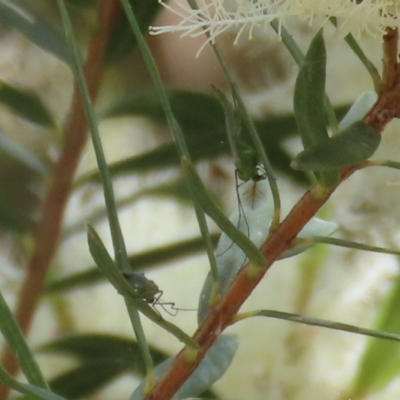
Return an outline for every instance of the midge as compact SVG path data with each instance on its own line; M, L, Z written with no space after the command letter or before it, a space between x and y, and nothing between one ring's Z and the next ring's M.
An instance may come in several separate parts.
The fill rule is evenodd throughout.
M158 312L154 306L159 305L164 309L164 311L173 316L177 315L178 310L173 302L161 302L160 299L162 297L163 293L155 283L155 282L147 278L143 273L123 272L123 275L137 293L139 297L149 304ZM172 313L164 307L168 304L175 313Z
M235 174L236 186L239 208L242 208L239 190L243 183L247 182L252 181L252 185L246 185L246 190L241 194L245 201L248 202L252 209L256 209L265 196L257 190L257 182L266 179L266 173L263 166L260 164L258 155L254 145L245 138L245 129L242 125L242 118L237 106L237 100L235 96L235 92L232 92L234 104L232 105L221 91L215 89L217 95L224 110L226 133L236 169ZM238 183L239 178L242 183Z

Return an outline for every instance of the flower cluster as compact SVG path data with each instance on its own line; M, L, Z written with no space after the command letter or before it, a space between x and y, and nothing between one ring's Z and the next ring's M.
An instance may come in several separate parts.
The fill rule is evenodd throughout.
M338 32L343 36L351 33L357 37L363 34L381 38L385 31L386 27L398 27L400 23L398 17L400 10L400 0L200 0L197 9L193 9L177 0L172 0L167 4L161 1L164 7L180 17L180 21L177 25L152 27L150 29L151 34L159 34L169 32L181 32L183 36L197 36L205 32L209 35L209 41L213 43L216 37L227 30L234 28L237 32L236 41L246 28L250 39L254 27L265 27L273 20L278 20L280 26L287 27L289 18L295 17L313 24L314 21L322 27L332 16L336 18Z

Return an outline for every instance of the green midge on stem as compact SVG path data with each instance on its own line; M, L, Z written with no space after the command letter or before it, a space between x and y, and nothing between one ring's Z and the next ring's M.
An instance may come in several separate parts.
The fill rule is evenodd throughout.
M249 145L237 140L236 147L237 145L237 150L235 164L237 172L237 176L243 181L247 182L251 179L255 181L259 180L260 176L258 168L258 160L256 152L254 148Z
M217 92L225 112L225 118L226 132L236 168L237 175L242 181L246 182L251 179L257 181L263 178L258 168L259 162L256 150L253 146L245 142L242 138L242 134L241 118L239 113L235 107L228 101L222 92L218 91Z

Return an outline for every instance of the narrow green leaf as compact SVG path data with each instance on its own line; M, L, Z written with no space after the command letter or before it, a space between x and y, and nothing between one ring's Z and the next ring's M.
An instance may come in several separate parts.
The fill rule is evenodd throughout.
M112 259L94 228L88 225L88 239L89 249L94 261L99 268L101 272L105 275L112 285L116 288L117 292L123 295L132 297L139 310L145 308L149 305L143 301L139 293L135 291L125 278ZM149 306L150 312L154 311Z
M71 64L71 58L67 46L61 36L36 16L31 15L26 9L19 5L13 4L11 2L0 2L0 24L4 24L17 30L42 49L53 54L67 64Z
M395 169L400 170L400 162L385 160L387 161L377 161L371 162L371 165L369 166L379 166L391 168Z
M120 270L116 266L107 251L99 236L95 231L94 228L88 225L88 242L91 255L102 273L106 276L109 281L124 298L129 299L134 305L134 306L150 319L165 329L176 337L176 338L192 348L198 348L198 344L177 326L163 319L160 314L155 311L149 304L143 300L141 294L132 287L125 278Z
M42 353L63 355L76 357L80 360L80 364L67 372L56 377L50 383L52 390L68 398L81 398L85 396L89 396L116 377L124 373L131 373L141 377L145 376L145 366L137 342L131 339L119 336L98 334L79 334L77 335L69 335L45 344L36 350ZM168 355L154 348L150 348L152 358L157 365L167 359ZM216 398L211 392L209 396ZM24 398L19 400L28 400Z
M29 395L29 399L35 399L52 400L66 400L65 398L58 395L48 390L33 385L21 383L17 381L0 365L0 380L8 386L13 389L19 392L24 394Z
M370 339L367 345L359 365L359 369L351 385L349 392L349 397L357 397L361 394L380 389L398 375L400 371L400 344L386 341L379 341L375 339ZM385 331L396 332L400 332L400 315L398 311L400 300L400 277L398 277L386 299L382 305L376 322L374 325L375 329Z
M0 330L10 349L18 358L22 372L30 383L36 386L47 389L48 387L47 383L44 378L25 340L18 324L0 292Z
M223 376L229 367L238 348L238 340L236 336L232 335L221 335L207 353L204 358L194 372L176 393L173 399L184 399L199 395L203 392ZM159 365L155 369L155 375L157 379L166 371L174 358L170 358ZM144 383L142 382L130 397L130 400L143 400L143 393Z
M90 362L82 364L58 376L50 381L51 390L69 399L76 399L92 395L98 390L99 390L123 373L126 372L126 368L111 359L107 362L98 360L95 362Z
M305 57L301 50L294 39L292 35L280 24L278 20L273 20L270 24L271 26L279 36L293 58L298 65L301 66L303 62ZM337 125L338 117L336 112L335 112L327 95L325 93L324 100L324 109L328 124L332 127L333 132L337 132Z
M313 39L302 64L296 80L294 96L294 109L297 125L304 147L307 148L313 145L327 140L328 138L324 114L323 101L325 91L326 69L326 51L322 31L319 31Z
M322 30L320 30L313 39L302 63L296 80L294 96L294 109L297 126L305 149L307 149L311 146L323 143L329 139L327 131L324 110L326 70L326 50ZM334 171L323 172L316 175L317 180L325 186L332 186L338 182L338 172Z
M374 87L378 93L381 86L381 78L379 72L375 66L371 61L365 54L356 40L351 33L350 33L345 36L345 41L362 63L371 76ZM337 25L337 20L335 17L331 17L330 20L332 24L336 27Z
M76 357L80 360L80 364L76 367L58 376L49 383L52 390L68 398L80 398L85 396L89 396L116 377L127 372L143 377L146 372L145 365L142 358L140 349L137 343L130 339L118 336L95 334L84 334L80 335L69 335L41 346L38 350L45 353L64 355ZM166 354L151 348L151 354L153 359L157 364L163 361L167 358Z
M359 163L366 160L373 155L380 143L381 139L380 133L364 121L357 121L341 132L324 142L309 147L297 155L292 163L292 167L296 169L302 170L325 171Z
M94 362L104 362L118 363L125 368L130 368L141 375L145 375L145 368L137 342L131 339L119 336L103 334L78 334L74 335L68 335L45 344L39 347L37 351L44 353L54 353L78 357L80 361L85 363ZM157 364L168 358L166 354L158 350L152 349L152 357Z
M373 252L378 253L395 255L400 256L400 250L394 250L392 249L369 245L361 243L334 238L324 237L320 237L316 236L309 239L315 243L320 243L332 245L347 248L357 249L357 250Z
M136 45L136 39L127 20L125 13L121 13L115 25L115 27L111 35L107 46L105 58L106 63L115 63L121 61ZM157 0L136 1L130 0L130 4L133 10L140 28L143 33L147 33L149 26L156 16L161 7Z
M6 82L0 80L0 103L7 107L20 116L32 122L47 128L52 129L56 128L56 124L49 110L45 106L38 96L32 92L25 90L19 89L6 83Z
M400 340L400 334L386 331L367 329L352 325L316 318L290 313L272 310L256 310L258 311L248 312L239 316L239 321L248 318L259 316L295 322L307 325L322 327L324 328L357 334L373 338L374 343L377 339L386 339L383 341L381 340L376 342L383 343L398 347Z

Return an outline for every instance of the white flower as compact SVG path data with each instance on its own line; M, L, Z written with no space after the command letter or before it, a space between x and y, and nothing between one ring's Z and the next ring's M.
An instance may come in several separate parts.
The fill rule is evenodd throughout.
M287 26L287 22L290 17L296 17L304 21L308 21L310 25L315 21L322 27L330 17L336 17L338 22L338 30L340 35L344 36L351 32L358 38L361 34L367 34L376 37L381 38L384 33L385 27L400 27L400 21L397 17L400 10L400 0L264 0L198 0L198 10L193 10L188 6L183 4L178 0L172 0L167 4L159 0L163 6L181 18L180 22L176 25L168 26L150 27L150 34L159 34L169 32L181 32L183 36L197 37L205 32L209 34L209 41L214 42L216 37L227 30L234 28L238 30L235 43L243 32L244 29L248 29L248 35L251 40L253 27L267 27L272 20L278 20L280 26Z

